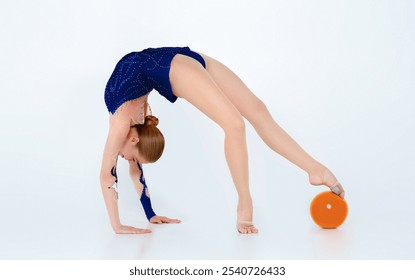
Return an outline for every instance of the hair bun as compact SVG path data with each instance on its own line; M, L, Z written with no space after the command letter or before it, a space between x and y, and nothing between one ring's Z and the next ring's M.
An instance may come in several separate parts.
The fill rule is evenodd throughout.
M156 117L152 115L149 115L145 117L145 121L144 125L152 125L157 126L159 122L159 119Z

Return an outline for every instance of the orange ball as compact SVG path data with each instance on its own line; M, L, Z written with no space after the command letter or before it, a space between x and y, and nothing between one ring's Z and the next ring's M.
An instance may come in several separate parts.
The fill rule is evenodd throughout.
M337 195L331 191L325 191L315 196L310 205L310 213L313 220L317 225L323 228L328 229L333 229L339 227L345 220L348 214L348 206L345 200L341 198Z

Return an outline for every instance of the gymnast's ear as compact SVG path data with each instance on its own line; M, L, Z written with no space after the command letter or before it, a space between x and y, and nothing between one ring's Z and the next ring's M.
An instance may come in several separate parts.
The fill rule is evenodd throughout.
M132 144L137 144L140 140L138 136L132 136L131 138L130 136L130 141L134 143Z

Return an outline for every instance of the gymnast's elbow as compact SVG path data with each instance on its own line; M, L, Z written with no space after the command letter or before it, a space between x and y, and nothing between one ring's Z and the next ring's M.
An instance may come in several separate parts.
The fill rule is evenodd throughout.
M100 173L100 182L101 188L103 188L113 185L115 181L113 177L108 175L103 174L105 173Z

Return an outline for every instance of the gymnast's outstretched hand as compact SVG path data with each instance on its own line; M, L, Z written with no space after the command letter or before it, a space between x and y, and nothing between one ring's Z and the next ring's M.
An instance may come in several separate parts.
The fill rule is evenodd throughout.
M121 224L115 228L114 229L115 233L120 234L137 234L150 233L153 232L149 229L144 229L136 228L131 226L121 225Z
M163 216L156 216L158 215L154 216L150 219L150 223L155 223L159 224L164 223L179 223L182 221L177 219L173 219Z

